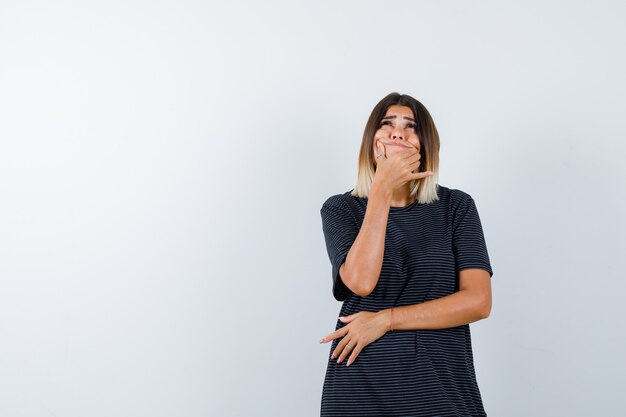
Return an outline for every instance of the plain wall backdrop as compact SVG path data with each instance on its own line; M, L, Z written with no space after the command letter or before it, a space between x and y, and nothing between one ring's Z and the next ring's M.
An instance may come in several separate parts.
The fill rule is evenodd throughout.
M361 135L373 106L392 90L414 96L430 110L441 137L440 184L467 192L476 200L494 273L492 314L471 326L477 380L489 416L622 416L626 342L623 322L626 178L625 72L626 6L620 1L442 1L332 1L283 2L119 1L1 1L0 11L0 417L318 416L329 345L317 342L334 329L340 305L331 295L331 268L324 244L319 210L326 197L354 188Z

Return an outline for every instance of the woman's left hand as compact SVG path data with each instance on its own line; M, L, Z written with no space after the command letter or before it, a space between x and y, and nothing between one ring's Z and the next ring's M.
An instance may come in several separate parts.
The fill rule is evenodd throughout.
M338 318L343 322L348 324L323 338L319 343L325 343L340 337L343 337L336 347L331 356L332 360L339 356L337 363L341 363L346 356L351 353L347 366L354 362L363 348L383 336L389 328L389 310L382 310L377 312L362 311L348 316Z

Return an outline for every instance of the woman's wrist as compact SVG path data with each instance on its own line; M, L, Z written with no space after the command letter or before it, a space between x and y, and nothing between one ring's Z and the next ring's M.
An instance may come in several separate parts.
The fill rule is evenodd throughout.
M385 332L389 332L393 330L393 308L389 308L391 309L386 309L379 311L379 313L381 317L381 325L385 330Z
M369 194L368 199L372 199L384 201L389 207L391 203L392 193L384 184L378 183L374 180L372 183Z

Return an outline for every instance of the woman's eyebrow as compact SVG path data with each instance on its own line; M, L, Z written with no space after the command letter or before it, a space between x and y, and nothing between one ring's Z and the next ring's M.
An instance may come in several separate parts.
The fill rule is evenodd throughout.
M392 116L390 116L382 118L381 120L394 119L397 117L394 115ZM415 122L415 119L408 117L404 116L403 119L409 120Z

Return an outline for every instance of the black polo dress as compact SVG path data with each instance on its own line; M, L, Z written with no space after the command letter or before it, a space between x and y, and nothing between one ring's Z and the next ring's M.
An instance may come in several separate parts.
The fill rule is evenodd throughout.
M459 290L457 271L468 268L481 268L493 274L476 204L470 195L462 191L437 185L438 201L426 204L416 202L404 207L390 207L386 232L383 263L379 279L373 292L364 298L353 293L341 281L339 269L358 233L367 205L367 198L354 197L348 192L331 196L323 204L320 211L327 251L332 267L332 295L342 303L338 317L364 311L376 312L383 309L421 303L449 295ZM475 374L469 324L450 328L431 330L393 330L364 348L354 363L347 367L347 358L340 363L330 357L341 338L333 340L330 347L321 400L321 417L342 416L412 416L416 417L451 416L486 416ZM348 324L337 320L336 330Z

